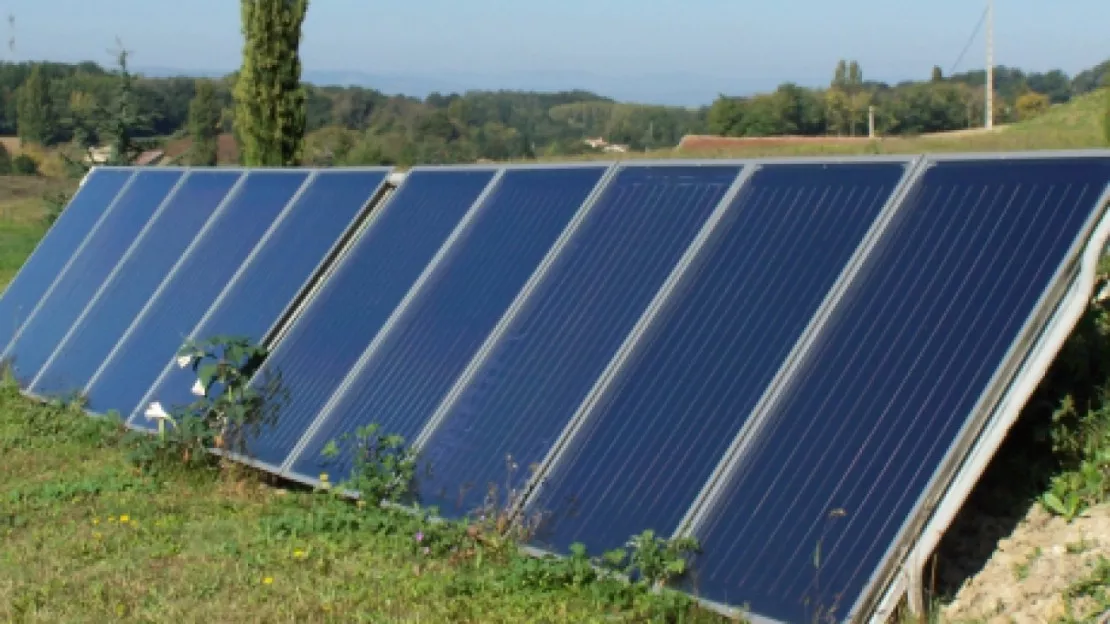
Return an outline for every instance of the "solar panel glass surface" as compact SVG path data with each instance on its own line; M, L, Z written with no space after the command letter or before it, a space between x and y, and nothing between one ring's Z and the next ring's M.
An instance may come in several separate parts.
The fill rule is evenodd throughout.
M930 166L901 207L779 401L754 430L726 489L696 531L706 550L695 562L697 592L711 599L732 604L748 603L753 613L788 621L805 618L818 606L847 616L886 555L1000 365L1075 245L1090 225L1097 201L1110 181L1110 158L1023 158L1008 160L947 160ZM821 564L813 565L819 548Z
M113 409L125 416L133 411L161 372L163 366L180 348L188 335L307 179L308 171L255 170L248 173L240 191L209 221L209 225L124 336L87 388L88 408L100 414Z
M647 529L671 535L825 299L905 174L904 162L840 165L767 165L754 172L684 278L560 456L528 511L547 516L536 536L536 544L561 551L580 540L594 552L622 546L629 536Z
M0 349L6 348L31 311L60 274L73 255L133 175L132 169L93 169L55 222L49 229L18 273L7 286L0 297Z
M74 254L72 264L59 277L44 296L8 348L8 355L13 358L12 374L24 385L33 380L82 312L183 176L180 170L150 170L138 172L129 187L122 191L109 211L89 235L81 249Z
M455 243L365 366L357 372L335 409L325 416L291 471L310 478L325 472L344 479L351 469L350 446L342 447L339 455L326 461L321 452L331 440L375 422L386 432L413 439L539 265L608 169L605 165L546 169L534 168L508 170L464 234Z
M251 457L276 467L282 462L347 373L493 178L495 169L415 170L411 171L392 198L384 205L278 344L260 372L259 380L278 375L289 397L275 408L275 424L248 442Z
M303 288L341 239L356 223L363 210L384 183L388 169L320 171L247 267L194 332L196 339L204 340L217 336L244 337L259 345L296 299ZM142 415L148 401L159 401L166 410L187 404L195 399L189 391L197 377L190 368L180 369L170 360L148 398L136 408L131 426L148 427L152 425Z
M31 390L43 397L84 388L201 229L243 175L237 171L194 170L190 172L166 206L152 221L149 229L121 261L114 275L103 284L98 295L83 311L31 385Z
M541 462L644 311L738 177L741 167L737 165L713 166L635 166L619 171L497 344L421 452L431 474L420 481L421 503L437 506L448 517L471 512L483 505L490 484L518 490L529 476L527 468L509 471L508 461L524 468Z

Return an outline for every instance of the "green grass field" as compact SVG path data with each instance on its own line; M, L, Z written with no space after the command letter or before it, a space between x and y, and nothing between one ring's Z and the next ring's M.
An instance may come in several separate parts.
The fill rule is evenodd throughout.
M73 411L29 403L9 383L0 390L0 454L4 461L0 492L0 621L73 622L137 621L224 622L324 621L409 622L608 622L649 620L652 612L637 600L617 605L587 588L538 588L522 581L520 555L494 548L462 555L423 555L416 543L410 520L379 511L361 510L325 495L269 487L249 472L164 470L151 475L138 471L112 443L113 427ZM708 613L685 610L689 621L715 621Z
M415 533L432 530L407 515L355 507L325 494L268 483L264 475L233 468L190 470L170 466L154 472L141 470L128 460L115 425L86 418L79 411L27 401L9 381L0 386L0 621L230 621L511 622L718 621L716 616L666 598L622 592L603 582L579 583L564 567L538 568L510 546L464 538L445 553L425 553ZM987 135L942 138L888 139L871 147L871 151L902 152L1080 148L1101 145L1101 93L1053 109L1043 117ZM44 232L42 193L65 186L41 179L0 177L0 285L9 281ZM805 149L771 150L776 155L831 153L811 145ZM678 154L668 151L647 156L755 156L751 153Z

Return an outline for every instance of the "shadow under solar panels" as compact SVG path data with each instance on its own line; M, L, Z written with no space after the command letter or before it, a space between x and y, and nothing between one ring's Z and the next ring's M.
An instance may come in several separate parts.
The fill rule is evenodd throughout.
M287 210L298 191L306 185L311 173L304 170L254 170L247 173L243 184L235 196L212 217L193 245L171 272L90 381L86 389L88 410L98 413L114 410L125 416L132 412L161 372L165 363L171 359L229 281Z
M794 348L907 175L908 159L837 164L759 164L673 291L622 361L615 362L608 378L581 412L529 503L527 513L545 516L533 543L563 552L574 542L583 542L593 552L622 546L629 536L650 527L663 535L673 534L738 431Z
M111 274L125 253L176 189L185 174L179 170L155 170L138 171L129 186L121 192L110 209L73 257L71 262L46 293L13 338L3 356L12 358L12 373L23 386L33 380L101 286Z
M1110 180L1110 157L967 159L952 157L929 163L785 386L759 418L759 424L735 440L724 479L708 493L706 506L693 517L692 530L704 546L688 588L711 600L734 605L747 604L753 613L779 620L808 619L817 609L834 610L840 620L858 615L870 588L890 574L895 545L917 537L910 530L927 494L938 486L942 467L963 460L952 448L991 410L992 386L1009 383L996 372L1023 359L1027 340L1055 304L1051 292L1059 286L1105 206L1098 206Z
M722 212L728 191L739 182L742 164L713 165L628 165L619 170L516 314L471 375L457 382L462 394L440 407L436 419L424 427L430 436L425 445L417 441L421 455L420 504L437 507L443 516L454 517L478 511L489 494L489 484L519 492L531 475L525 467L511 472L508 462L523 467L540 464L626 338L714 214Z
M217 336L247 337L253 344L262 344L297 299L299 294L359 220L373 198L379 194L389 170L381 168L354 170L325 170L318 172L258 252L235 278L191 335L191 339L204 340ZM181 369L172 358L167 361L160 377L135 410L129 423L132 427L152 428L152 423L142 415L151 401L158 401L167 412L196 400L190 390L197 377L191 368Z
M83 389L214 212L226 201L244 175L237 170L191 170L166 206L152 220L148 229L127 252L112 275L103 285L75 322L30 386L30 391L39 396L53 396Z
M332 409L324 409L285 465L289 473L309 481L324 472L344 480L352 468L351 446L342 444L338 456L326 460L321 454L330 441L375 422L385 431L412 440L545 258L607 173L609 166L579 166L508 168L470 223L377 344L366 352L335 398Z
M259 436L248 441L249 458L242 458L275 471L362 353L427 267L488 187L498 171L494 168L415 169L409 172L393 196L375 212L365 230L339 260L337 266L282 337L256 377L256 385L271 375L279 375L289 399L276 406L274 428L265 427Z
M5 350L30 313L69 263L75 253L107 212L120 192L131 180L134 170L94 168L89 173L67 206L47 232L18 272L0 296L0 350Z

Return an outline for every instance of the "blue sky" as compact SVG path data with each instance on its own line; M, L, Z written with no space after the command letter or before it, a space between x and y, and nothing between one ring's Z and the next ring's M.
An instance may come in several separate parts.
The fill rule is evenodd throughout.
M867 77L889 81L926 77L935 63L947 71L961 51L982 10L984 0L414 0L401 2L366 0L312 0L302 50L306 70L403 74L454 83L483 82L472 86L530 87L534 83L569 81L588 73L590 86L612 83L617 90L647 74L673 74L675 90L687 82L706 92L742 93L765 89L787 80L812 85L828 82L837 58L858 58ZM238 0L0 0L0 10L15 14L16 59L107 60L117 34L134 53L136 66L213 70L233 69L238 63L240 45ZM997 63L1038 70L1060 67L1072 74L1110 57L1110 2L1103 0L997 0ZM965 69L984 66L981 34L961 66Z

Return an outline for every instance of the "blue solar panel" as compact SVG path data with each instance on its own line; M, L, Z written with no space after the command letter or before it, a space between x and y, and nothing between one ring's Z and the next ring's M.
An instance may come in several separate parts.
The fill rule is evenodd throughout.
M344 235L356 224L359 217L385 181L388 169L321 171L313 180L258 253L193 333L194 338L203 340L218 335L247 337L256 344L262 343ZM170 360L156 385L137 409L131 421L132 426L144 427L151 425L141 415L149 401L159 401L167 410L195 400L189 391L196 378L192 370L179 368Z
M252 457L275 466L280 464L332 393L450 235L493 178L493 169L416 170L409 172L400 187L367 228L269 356L260 375L279 375L289 399L276 407L276 426L248 444Z
M318 422L319 430L307 442L291 471L312 478L325 471L344 479L351 469L351 456L348 451L324 465L321 452L328 442L363 425L378 423L386 431L412 439L434 410L608 169L602 166L543 169L507 170L498 186L402 315L374 354L356 374L335 409Z
M175 355L188 335L310 175L307 171L258 170L249 172L239 193L213 217L195 245L163 283L158 292L90 382L86 390L89 410L101 413L114 410L124 415L131 413L161 372L164 364Z
M190 171L162 211L153 219L149 228L121 261L113 276L101 286L100 291L85 309L29 388L42 397L84 388L198 233L243 175L237 171Z
M748 603L753 613L784 620L806 620L817 609L835 609L839 619L848 617L961 430L989 382L1081 236L1089 234L1095 205L1110 180L1110 158L975 160L936 163L925 172L858 274L784 392L750 435L729 484L696 531L706 548L691 582L704 597L733 604Z
M93 169L66 208L49 230L16 276L3 292L0 302L0 349L6 348L31 311L67 265L78 248L87 237L132 176L134 170Z
M13 360L12 370L16 379L25 384L32 380L49 358L80 314L163 203L183 177L183 172L172 170L147 170L138 172L129 187L122 191L109 211L89 235L79 251L75 253L71 264L59 277L44 296L12 340L5 354Z
M649 528L670 536L729 444L813 316L904 175L904 162L843 165L771 165L761 167L749 180L627 362L555 464L538 497L528 506L531 514L549 514L536 539L539 544L561 550L580 540L594 552L622 546L629 536Z
M446 515L466 514L482 505L490 485L519 489L530 475L526 467L510 474L506 466L508 456L522 468L541 462L595 382L740 173L740 166L649 166L621 170L516 317L421 452L431 472L420 483L422 503L436 506Z

